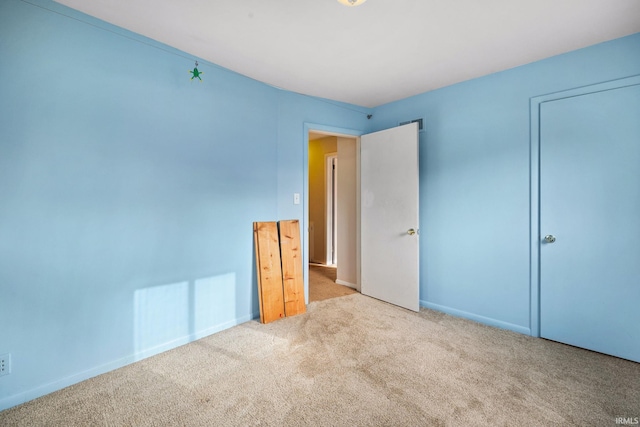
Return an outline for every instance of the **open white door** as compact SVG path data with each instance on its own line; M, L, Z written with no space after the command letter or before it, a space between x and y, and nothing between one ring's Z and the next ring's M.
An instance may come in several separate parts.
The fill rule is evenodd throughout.
M418 123L411 123L406 125L361 136L361 293L414 311L419 311L419 267L418 202L419 198L418 141Z

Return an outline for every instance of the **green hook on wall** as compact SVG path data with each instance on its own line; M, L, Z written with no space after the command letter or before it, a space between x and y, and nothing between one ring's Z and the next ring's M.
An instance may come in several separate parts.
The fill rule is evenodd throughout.
M200 76L204 73L202 72L200 72L197 67L198 67L198 63L196 60L194 69L189 71L192 74L191 79L192 81L194 78L198 78L202 83L202 80Z

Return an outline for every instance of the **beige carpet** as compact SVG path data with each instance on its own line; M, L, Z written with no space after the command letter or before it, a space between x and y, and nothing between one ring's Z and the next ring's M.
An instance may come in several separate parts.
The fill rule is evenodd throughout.
M355 289L335 283L337 272L336 268L311 264L309 267L309 302L319 301L323 300L352 294L357 292Z
M308 313L263 325L255 320L0 413L0 426L237 426L249 425L276 426L562 426L615 426L616 416L640 417L640 364L502 330L428 310L414 313L356 294L309 304Z

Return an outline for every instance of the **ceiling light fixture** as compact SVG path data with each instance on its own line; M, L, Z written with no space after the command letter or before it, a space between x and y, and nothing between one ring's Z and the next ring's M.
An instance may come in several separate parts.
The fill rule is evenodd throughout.
M342 4L348 6L358 6L364 3L367 0L337 0Z

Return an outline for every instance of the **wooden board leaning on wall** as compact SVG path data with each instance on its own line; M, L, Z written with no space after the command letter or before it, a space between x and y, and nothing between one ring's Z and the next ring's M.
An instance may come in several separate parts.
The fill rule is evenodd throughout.
M260 309L260 319L262 323L268 323L286 316L292 316L306 312L304 297L304 290L300 236L300 225L298 220L288 220L278 222L254 222L254 239L256 255L256 264L258 280L258 289Z

